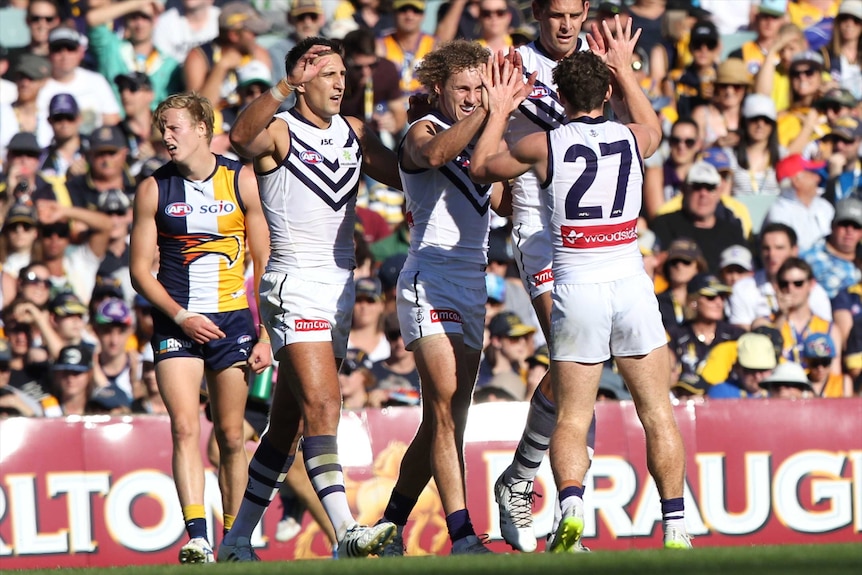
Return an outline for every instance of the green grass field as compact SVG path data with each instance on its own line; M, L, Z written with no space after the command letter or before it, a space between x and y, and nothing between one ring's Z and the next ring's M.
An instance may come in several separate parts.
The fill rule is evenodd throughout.
M207 575L247 574L262 575L450 575L461 574L514 575L547 575L551 574L594 575L612 574L665 575L676 573L693 575L708 574L750 575L793 574L807 575L862 574L862 543L856 544L797 546L772 546L694 549L690 551L610 551L573 555L522 554L485 556L436 557L328 561L266 562L254 564L222 564L203 566L166 566L122 567L99 569L63 569L64 573L75 575L161 575L188 574L190 570L205 568ZM28 575L56 573L50 570L14 571Z

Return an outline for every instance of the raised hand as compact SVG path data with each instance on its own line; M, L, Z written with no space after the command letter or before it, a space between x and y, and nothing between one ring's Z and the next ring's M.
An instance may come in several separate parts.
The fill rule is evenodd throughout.
M505 113L513 112L531 92L535 83L536 73L532 74L525 82L523 76L522 62L519 54L510 48L508 53L499 52L495 55L491 55L483 68L482 74L484 90L483 97L483 105L491 112L499 111Z
M615 16L615 33L612 33L607 21L602 21L604 43L606 47L605 61L615 77L623 73L632 73L631 67L632 57L636 45L642 30L638 29L632 36L632 20L628 20L625 27L622 26L619 16Z
M322 45L314 45L302 56L286 78L287 82L292 86L298 86L313 79L320 71L324 67L329 63L333 54L330 47Z
M586 36L588 45L591 51L602 59L603 63L607 61L607 57L606 55L607 49L604 38L596 22L591 22L591 32L588 32Z

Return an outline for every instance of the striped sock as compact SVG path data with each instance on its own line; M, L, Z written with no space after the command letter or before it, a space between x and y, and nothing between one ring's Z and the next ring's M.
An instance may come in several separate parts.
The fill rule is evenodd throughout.
M674 527L685 531L684 508L684 498L680 497L666 500L661 500L661 507L663 518L663 524L665 531L670 527Z
M549 441L556 424L556 406L537 387L531 400L526 426L518 445L512 462L504 473L504 481L520 480L532 481L535 477L549 445Z
M302 452L309 478L336 532L337 538L340 542L348 529L356 523L348 504L344 484L343 471L338 459L336 435L303 437Z
M182 507L182 511L187 533L190 539L197 538L203 538L208 540L207 524L205 508L203 504L193 504Z
M261 519L269 504L277 494L279 487L284 480L286 473L295 458L279 451L269 442L268 436L264 435L249 465L247 489L244 494L243 501L230 530L224 539L224 543L231 545L235 544L238 537L246 537L250 538L253 531Z

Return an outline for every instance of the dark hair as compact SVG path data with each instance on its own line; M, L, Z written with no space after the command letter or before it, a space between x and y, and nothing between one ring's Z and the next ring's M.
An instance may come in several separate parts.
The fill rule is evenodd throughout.
M670 133L672 134L675 128L680 125L689 125L694 128L694 129L698 135L700 133L700 129L697 123L690 117L682 117L672 124Z
M590 112L603 106L610 82L610 72L606 64L596 55L589 51L574 53L562 59L553 70L553 81L557 84L560 95L565 99L570 112Z
M376 38L373 32L368 29L359 28L350 32L343 37L342 44L344 53L347 58L359 55L372 56L376 56Z
M289 51L285 57L285 75L289 75L300 59L311 47L319 45L329 47L331 51L344 58L343 46L340 41L317 36L304 39L299 42Z
M751 118L741 117L738 132L740 138L736 148L735 152L739 166L747 170L751 167L747 154L747 148L750 143L747 128ZM770 120L772 130L767 143L767 149L769 156L769 166L774 167L780 159L779 150L779 142L778 137L777 122Z
M810 264L801 258L792 256L787 259L780 267L775 277L780 280L786 272L792 269L798 269L804 272L810 281L813 277L813 272Z
M784 233L788 238L792 247L796 247L798 243L798 236L793 228L783 223L774 222L766 225L760 230L760 242L762 243L763 238L766 234L773 233Z

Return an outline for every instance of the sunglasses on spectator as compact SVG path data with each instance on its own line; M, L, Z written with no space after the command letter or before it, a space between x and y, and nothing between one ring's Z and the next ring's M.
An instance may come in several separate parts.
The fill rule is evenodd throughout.
M694 191L705 190L709 192L713 192L717 190L717 186L713 184L695 182L690 184L689 185L689 190Z
M707 295L705 294L700 294L699 293L700 297L704 298L708 301L714 301L717 299L721 299L722 296L721 296L717 294L711 294Z
M8 228L10 232L18 232L22 231L28 232L34 229L34 225L24 222L16 222L18 223L11 224Z
M294 17L297 22L301 22L307 20L317 21L319 14L309 12L307 13L300 14Z
M858 230L862 229L862 225L856 222L852 221L839 221L841 222L836 222L836 226L841 227L851 227L856 230Z
M705 47L709 50L713 50L717 48L717 42L708 42L702 42L695 44L690 45L693 52Z
M492 16L499 18L501 18L508 14L508 10L504 9L499 9L495 10L480 10L480 18L489 18Z
M373 71L378 67L379 62L380 61L376 60L372 62L364 64L353 62L348 65L354 71L360 71L367 68Z
M70 232L67 225L61 226L46 226L42 228L42 237L48 238L56 235L61 238L66 238L70 237Z
M422 10L417 7L410 5L406 6L403 6L396 11L399 13L404 13L409 11L412 12L419 14L424 14L424 10Z
M746 88L746 86L741 84L718 84L717 87L719 90L724 89L732 89L736 91L744 91Z
M790 78L797 78L803 76L809 77L814 75L818 73L818 71L814 69L810 68L803 69L797 69L790 71Z
M49 53L57 53L65 51L73 52L78 50L79 48L78 44L64 43L49 45Z
M42 22L51 23L56 21L60 18L57 16L34 15L36 14L27 16L27 21L30 23L35 23Z
M773 120L765 116L757 116L748 119L748 123L763 123L772 124Z
M64 121L73 122L76 120L76 116L67 114L58 114L48 118L50 122L66 122Z
M669 142L671 146L677 146L683 143L686 147L690 148L694 147L697 141L696 138L682 138L674 136L669 137Z
M687 265L685 266L691 265L695 263L696 262L682 259L674 259L670 261L669 260L668 264L670 267L674 267L680 265Z
M786 280L778 280L778 285L779 289L783 290L787 290L791 284L797 288L803 287L808 281L807 279L805 280L794 280L790 281Z
M838 103L827 103L818 107L824 112L831 112L835 114L839 114L845 107Z
M44 287L50 287L50 280L47 278L43 278L39 276L34 271L28 271L21 279L22 285L41 285Z
M832 360L831 358L818 358L814 359L807 359L807 363L810 368L826 368L831 366Z

